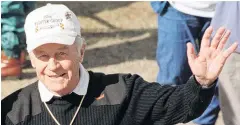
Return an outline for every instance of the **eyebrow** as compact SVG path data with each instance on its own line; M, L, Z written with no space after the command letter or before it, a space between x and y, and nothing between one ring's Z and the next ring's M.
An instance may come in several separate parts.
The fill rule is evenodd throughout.
M64 46L57 49L58 50L65 50L69 48L67 45L64 45ZM44 53L46 51L39 50L35 50L36 53Z
M62 47L58 48L58 50L65 50L69 48L69 47L65 45Z
M33 53L44 53L44 51L40 50L34 50Z

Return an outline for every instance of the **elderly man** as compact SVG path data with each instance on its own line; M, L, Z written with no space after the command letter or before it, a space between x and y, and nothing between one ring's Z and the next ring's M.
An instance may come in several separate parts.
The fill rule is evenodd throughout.
M168 125L187 122L197 117L202 113L209 103L213 94L217 78L227 58L236 48L237 44L235 43L225 51L221 51L230 33L223 28L220 28L213 39L210 46L209 42L212 31L212 27L208 28L205 33L202 42L202 47L198 56L195 55L193 47L189 42L188 46L188 57L190 66L194 75L184 85L176 86L162 85L154 83L150 84L137 75L125 74L116 74L106 75L102 73L95 73L91 71L86 71L81 63L84 56L85 44L80 33L80 24L75 14L64 5L50 4L32 11L26 18L25 28L27 41L27 49L30 55L32 65L36 70L37 76L39 80L31 85L17 91L2 100L2 125L21 125L25 124L44 125L54 124L63 125L73 124L78 125L143 125L141 124L149 125L153 124Z

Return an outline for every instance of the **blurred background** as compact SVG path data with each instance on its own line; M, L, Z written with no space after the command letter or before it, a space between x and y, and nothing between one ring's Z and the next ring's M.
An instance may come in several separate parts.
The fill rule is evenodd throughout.
M87 46L83 64L85 68L96 72L113 73L126 73L139 74L146 80L151 82L156 81L156 79L158 68L155 57L157 42L157 18L156 13L154 13L149 2L128 2L126 1L118 2L49 2L37 1L36 4L37 8L49 3L62 3L69 7L78 17L80 21L82 35L87 42ZM21 75L21 79L6 78L2 78L1 83L1 98L3 98L17 89L24 87L37 80L35 72L26 56L26 64ZM223 125L221 116L221 112L216 125Z

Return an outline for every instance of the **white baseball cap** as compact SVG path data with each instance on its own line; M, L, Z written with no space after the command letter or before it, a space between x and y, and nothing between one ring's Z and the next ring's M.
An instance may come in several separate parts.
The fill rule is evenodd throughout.
M26 35L27 51L30 52L36 48L44 44L51 43L56 43L68 45L72 45L74 42L76 37L79 36L81 37L80 26L79 20L76 16L69 8L64 5L60 4L46 4L48 5L36 9L30 13L28 15L26 18L24 27Z

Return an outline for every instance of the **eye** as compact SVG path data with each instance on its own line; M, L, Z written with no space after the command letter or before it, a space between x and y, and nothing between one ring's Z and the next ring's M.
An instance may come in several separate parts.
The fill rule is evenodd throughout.
M41 54L37 56L38 59L43 61L47 61L49 59L49 55L45 54Z
M56 59L61 60L66 58L67 57L67 53L63 52L60 52L56 54Z
M65 55L67 54L63 52L60 52L59 54L60 56Z
M48 56L49 55L41 54L43 55L39 55L38 58L47 58Z

